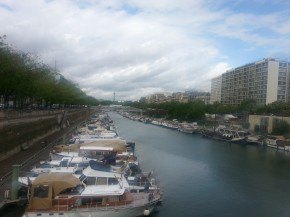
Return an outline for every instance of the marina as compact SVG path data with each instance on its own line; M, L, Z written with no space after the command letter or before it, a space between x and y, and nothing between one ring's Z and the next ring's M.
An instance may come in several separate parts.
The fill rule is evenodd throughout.
M26 217L59 215L74 216L138 216L142 215L147 216L156 211L161 204L163 193L157 182L152 171L144 172L140 167L135 152L135 143L126 141L118 136L115 130L113 122L106 113L103 113L94 115L75 130L70 132L70 136L60 144L55 143L50 148L49 159L38 163L29 171L20 171L20 165L13 166L13 177L12 192L18 191L15 200L3 200L3 212L9 211L9 206L21 206L20 201L23 201L22 206L27 202L27 207L22 215ZM6 189L5 194L6 199L10 198Z
M73 163L81 162L89 166L81 173L88 177L102 177L108 185L109 181L114 184L107 186L123 198L117 202L129 205L129 198L142 198L144 194L143 189L148 189L148 195L157 190L162 189L162 206L158 207L157 211L150 213L150 216L160 217L171 216L261 216L288 216L289 207L286 202L289 198L290 189L288 184L290 179L287 166L290 161L290 156L285 152L281 152L274 149L268 149L263 146L247 146L204 138L199 134L193 134L181 133L176 130L165 128L127 119L112 111L108 114L112 119L118 136L113 139L107 139L107 141L121 140L125 138L131 142L123 143L126 147L126 151L120 149L115 166L105 167L99 164L83 161L91 152L103 151L109 154L113 148L93 148L89 146L77 151L81 152L85 150L87 155L82 157L72 157L77 154L71 148L69 152L65 148L76 144L54 147L54 154L62 153L70 153L72 156L59 157L49 162L56 165ZM139 172L137 168L142 168L142 174L138 179L133 176L122 177L115 173L122 166L117 162L122 159L130 159L131 171ZM104 208L100 199L94 200L99 202L94 204L90 195L90 201L85 207L79 203L78 210L84 209L88 215L93 216L92 207L99 207L100 214ZM57 202L57 198L53 199L55 208L62 211L57 213L67 213L67 204L78 201L76 197L82 197L82 194L70 196L70 202ZM24 211L20 209L8 210L5 216L22 216ZM83 189L83 193L96 193L102 190L91 185L87 185L86 189ZM149 190L143 180L148 180L148 172L154 174L154 180L150 179ZM124 191L116 185L115 176L121 181ZM142 207L137 211L143 215L146 208ZM134 163L138 158L138 167ZM48 163L42 162L46 168ZM134 152L134 156L129 154L130 152ZM71 207L72 211L78 207ZM155 181L160 184L155 186ZM107 188L106 193L111 192ZM96 184L97 180L91 182ZM116 205L114 200L114 211ZM95 141L97 145L100 141ZM84 180L79 176L79 180ZM125 191L129 194L124 195ZM125 216L130 215L126 212Z
M184 1L96 0L78 1L74 0L0 1L1 32L0 42L0 217L234 217L290 217L290 49L290 1L228 1L188 0Z
M242 126L231 124L228 120L220 124L215 123L215 125L210 127L202 125L198 125L197 122L187 123L189 122L180 122L176 119L172 120L168 120L164 118L152 118L141 115L134 113L126 112L126 109L117 112L124 117L134 121L138 121L143 123L150 124L160 127L167 128L172 130L176 130L182 133L189 134L199 134L206 138L227 142L235 144L249 145L264 146L272 149L290 152L290 140L285 138L284 136L267 135L265 132L263 135L257 135L253 132L251 132L247 129L243 129Z

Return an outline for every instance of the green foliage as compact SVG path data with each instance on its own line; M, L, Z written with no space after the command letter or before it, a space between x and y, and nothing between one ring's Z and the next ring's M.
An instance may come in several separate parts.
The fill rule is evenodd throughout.
M283 116L289 116L290 114L290 102L283 102L277 101L270 104L258 107L257 109L257 113L260 114L273 114Z
M274 102L270 104L266 105L262 105L258 104L253 100L247 100L238 105L226 105L219 103L217 103L206 105L201 101L196 101L187 103L173 102L169 102L157 104L147 104L143 102L128 102L124 103L124 105L133 107L145 110L150 109L158 109L167 112L159 112L157 117L164 117L172 119L186 120L190 121L197 120L203 120L205 113L214 114L239 114L243 115L248 114L266 115L273 114L280 116L290 116L290 102ZM256 129L259 131L264 131L264 129Z
M273 123L273 127L272 134L275 135L287 135L289 133L290 127L288 123L284 120L278 120Z
M250 112L255 112L256 109L258 105L257 105L256 101L252 99L250 99L243 101L239 106L239 111L247 112L252 113Z
M107 100L104 100L100 101L100 104L103 105L112 105L115 103L113 101Z
M56 77L57 73L49 67L37 61L29 55L20 51L18 51L7 45L4 41L6 37L0 37L0 96L3 96L5 105L7 105L9 100L13 100L15 107L22 108L30 104L36 104L43 105L43 103L47 106L52 104L73 105L95 105L99 102L92 97L88 96L75 84L63 78L57 81Z
M203 118L205 113L205 104L201 101L194 101L196 102L185 103L173 102L169 102L157 104L147 104L143 102L142 103L138 102L128 102L124 103L124 105L133 107L141 109L147 109L156 110L156 112L151 112L147 114L151 115L150 114L155 116L156 117L164 117L164 115L169 119L178 119L182 121L183 120L189 120L191 121Z

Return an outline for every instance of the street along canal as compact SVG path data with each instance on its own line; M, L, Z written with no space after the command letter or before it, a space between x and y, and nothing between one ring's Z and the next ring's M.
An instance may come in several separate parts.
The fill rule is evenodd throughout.
M286 153L269 149L263 147L249 146L225 143L203 138L199 135L193 135L183 134L176 131L134 121L125 118L115 113L111 113L110 115L114 122L120 136L128 140L135 141L137 155L143 169L149 169L154 168L157 176L164 190L164 201L159 213L154 214L154 217L177 217L202 216L211 217L242 216L251 216L255 217L260 216L289 216L290 210L290 155Z

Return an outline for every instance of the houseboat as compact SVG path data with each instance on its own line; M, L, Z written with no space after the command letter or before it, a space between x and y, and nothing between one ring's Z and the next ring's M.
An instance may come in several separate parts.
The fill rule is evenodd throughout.
M145 215L147 216L156 209L162 198L160 191L148 192L144 192L132 193L128 191L121 185L96 185L86 186L77 178L70 174L54 173L49 174L43 174L37 177L33 182L31 188L31 194L29 200L29 205L24 214L23 217L49 217L54 216L81 217L90 217L94 216L103 217L132 217Z

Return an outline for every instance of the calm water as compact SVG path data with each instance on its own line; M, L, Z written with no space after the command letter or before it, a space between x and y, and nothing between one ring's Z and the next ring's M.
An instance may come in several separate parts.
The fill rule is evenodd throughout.
M236 145L232 145L203 138L198 135L186 135L175 131L141 123L132 121L112 112L111 116L117 128L119 135L128 140L132 140L136 142L136 149L137 155L143 169L149 169L153 168L158 176L164 190L164 201L159 213L155 214L154 217L188 217L192 216L215 217L219 216L223 217L230 216L251 216L255 217L260 216L290 216L290 155L259 147Z

